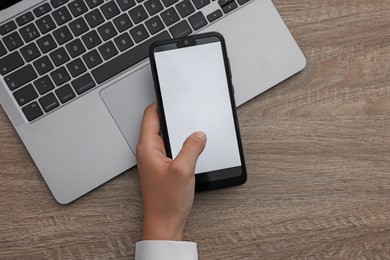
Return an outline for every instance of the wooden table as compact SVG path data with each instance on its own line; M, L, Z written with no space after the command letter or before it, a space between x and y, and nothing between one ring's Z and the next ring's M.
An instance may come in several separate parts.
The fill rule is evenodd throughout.
M304 71L273 88L238 109L249 174L248 182L240 187L197 194L184 237L198 243L200 259L256 259L317 258L390 259L390 0L384 0L286 0L274 0L275 4L306 56L308 63ZM63 206L56 203L7 118L1 108L0 115L0 259L132 259L134 255L134 243L142 238L142 209L137 170L130 170L70 205Z

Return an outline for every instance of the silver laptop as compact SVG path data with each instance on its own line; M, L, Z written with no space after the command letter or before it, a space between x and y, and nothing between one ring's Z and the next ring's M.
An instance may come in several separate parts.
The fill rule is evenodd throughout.
M231 63L237 106L242 104L304 68L306 61L302 53L270 0L72 0L13 0L1 1L0 22L0 101L9 118L37 166L56 200L63 204L69 203L130 168L136 165L135 150L144 108L155 100L147 54L149 45L156 40L185 36L189 34L208 31L218 31L225 36Z

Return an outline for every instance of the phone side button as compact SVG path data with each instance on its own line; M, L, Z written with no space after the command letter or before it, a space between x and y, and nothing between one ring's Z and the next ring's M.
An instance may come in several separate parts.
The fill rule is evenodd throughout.
M228 60L228 71L230 75L230 78L233 79L231 68L230 61L229 57L227 60Z

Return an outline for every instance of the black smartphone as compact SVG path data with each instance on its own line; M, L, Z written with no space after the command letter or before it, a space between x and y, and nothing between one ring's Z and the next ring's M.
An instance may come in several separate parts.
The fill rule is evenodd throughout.
M207 136L207 144L197 163L195 172L196 176L196 190L220 188L246 183L247 176L243 151L236 111L232 78L225 42L221 34L213 32L195 35L184 38L157 42L150 46L150 59L157 101L160 114L162 132L168 157L175 158L181 149L186 138L195 131L204 131Z

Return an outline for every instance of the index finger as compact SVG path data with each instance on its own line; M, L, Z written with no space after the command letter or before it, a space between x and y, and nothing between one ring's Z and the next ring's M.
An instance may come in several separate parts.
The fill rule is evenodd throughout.
M143 118L141 126L141 139L143 135L150 135L150 134L154 135L158 135L160 130L160 120L157 105L155 101L154 103L150 105L145 109Z

